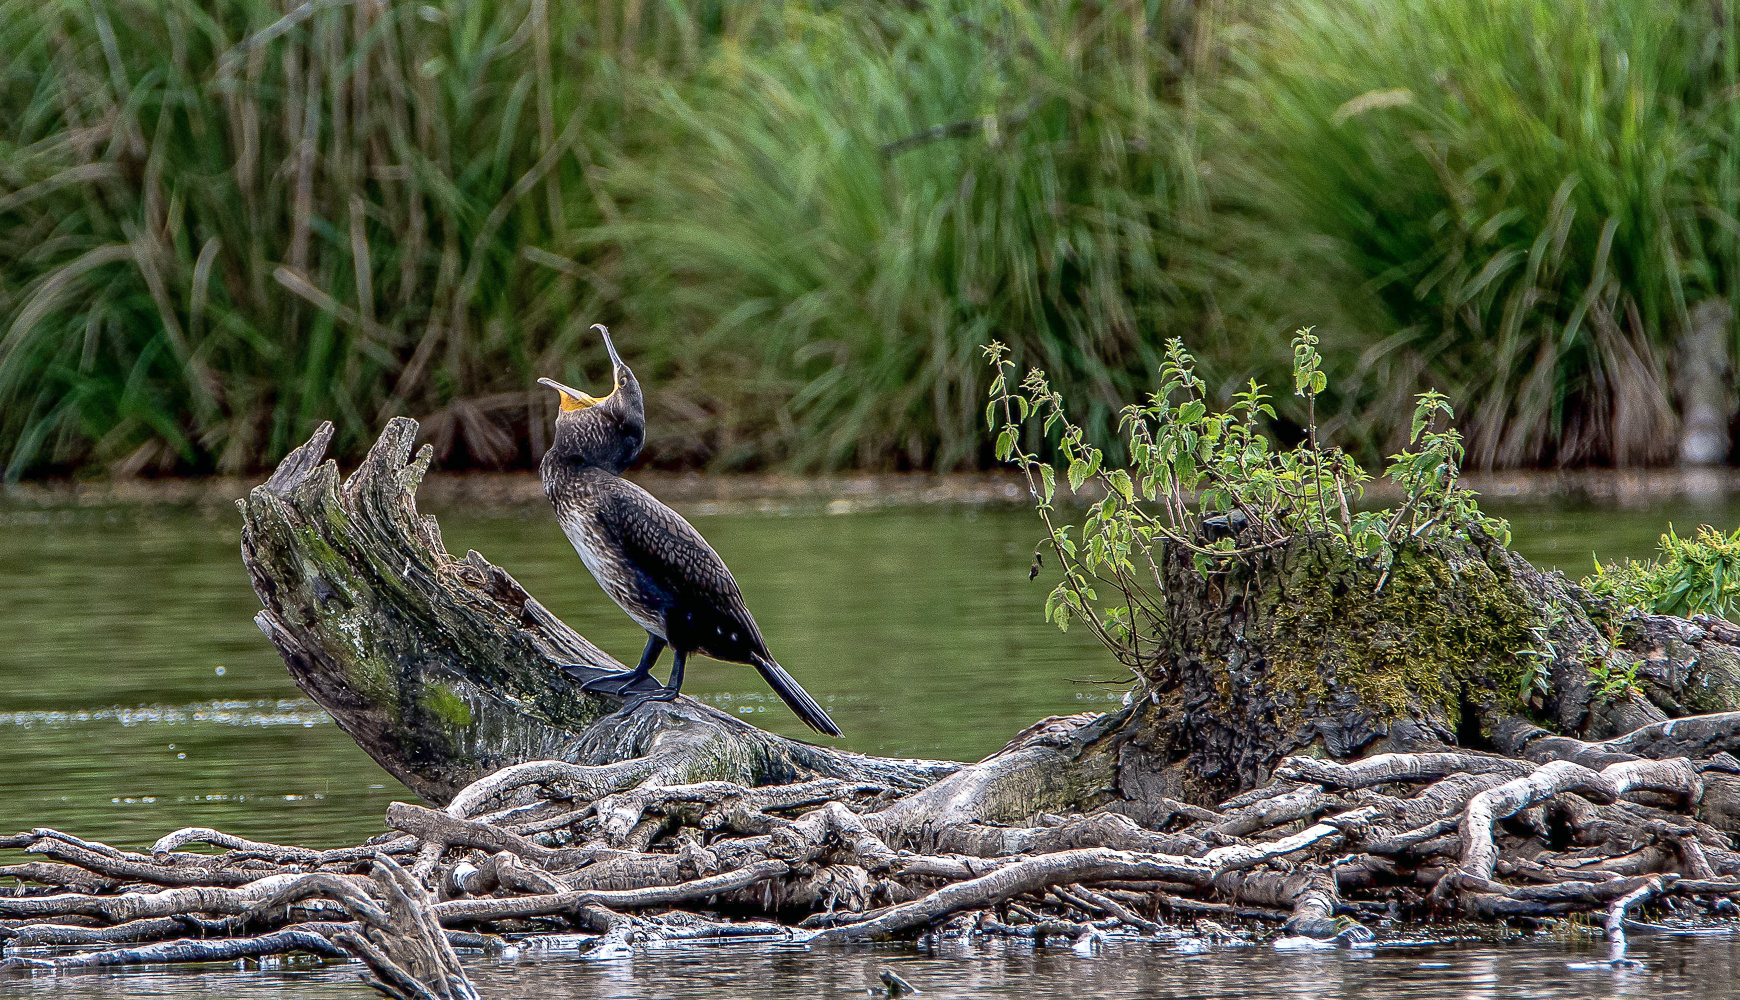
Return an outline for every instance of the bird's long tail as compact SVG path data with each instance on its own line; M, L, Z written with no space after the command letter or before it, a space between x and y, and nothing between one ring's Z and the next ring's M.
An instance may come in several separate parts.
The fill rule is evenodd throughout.
M813 729L830 736L840 736L841 732L835 723L820 706L785 669L768 657L757 655L751 660L773 689L800 719Z

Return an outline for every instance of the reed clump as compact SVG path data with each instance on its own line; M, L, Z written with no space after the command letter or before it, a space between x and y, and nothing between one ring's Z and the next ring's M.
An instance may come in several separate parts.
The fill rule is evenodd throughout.
M251 470L282 454L317 421L332 417L353 444L394 412L433 414L432 438L457 461L494 465L524 455L526 426L538 452L542 394L527 391L535 372L581 373L580 333L602 307L589 267L551 251L601 219L586 189L595 152L632 112L609 70L620 61L678 64L695 56L671 45L685 33L663 4L627 24L622 10L531 1L515 3L305 3L86 2L7 3L0 15L0 122L0 428L7 474L99 463L121 470Z
M1239 181L1276 230L1322 241L1358 287L1342 296L1366 321L1333 341L1361 385L1341 403L1354 439L1399 441L1412 392L1445 390L1467 419L1469 462L1475 467L1660 462L1672 457L1677 418L1668 376L1676 350L1697 302L1736 295L1740 113L1733 3L1675 4L1643 0L1449 0L1293 0L1277 5L1237 54L1245 65L1227 114L1249 124Z
M1616 2L1294 0L1263 6L948 0L899 5L475 2L216 0L0 1L0 461L8 478L97 468L121 473L239 471L265 467L324 418L338 423L338 450L355 453L389 415L416 414L449 466L527 463L542 450L549 401L527 389L540 374L581 385L604 369L585 327L610 322L651 384L654 461L715 466L946 468L992 462L978 435L979 347L997 338L1079 401L1088 439L1115 448L1118 406L1157 385L1168 338L1189 342L1212 396L1224 404L1251 377L1275 383L1289 371L1288 332L1316 323L1339 390L1319 403L1319 427L1369 463L1405 436L1415 394L1436 387L1467 415L1473 465L1655 461L1671 453L1676 418L1668 370L1691 305L1734 293L1737 167L1734 20L1727 4Z
M638 362L663 382L655 454L719 464L948 465L977 460L978 345L993 328L1027 329L1011 340L1100 385L1104 411L1154 355L1147 334L1176 299L1167 235L1181 204L1200 201L1165 90L1180 75L1146 25L1082 9L949 5L871 14L764 5L727 13L707 4L388 3L100 2L7 5L0 45L10 55L0 96L7 133L0 142L0 442L9 476L99 464L123 472L257 469L326 416L352 447L392 413L417 413L450 463L499 464L536 455L547 401L524 388L545 372L583 383L589 358L578 336L588 323L627 312Z

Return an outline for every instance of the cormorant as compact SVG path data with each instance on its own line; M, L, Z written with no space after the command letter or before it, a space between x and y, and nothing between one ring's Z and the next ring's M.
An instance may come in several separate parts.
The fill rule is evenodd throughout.
M622 694L646 677L668 643L676 658L667 684L647 700L674 700L681 687L687 655L698 652L719 660L753 664L786 704L810 727L834 737L841 731L811 696L773 658L726 565L705 540L684 518L620 474L640 452L645 436L644 401L636 378L617 354L606 327L599 325L613 368L614 389L601 399L545 378L537 380L562 394L554 442L541 461L540 476L564 533L606 593L650 635L639 664L633 670L588 681L584 688Z

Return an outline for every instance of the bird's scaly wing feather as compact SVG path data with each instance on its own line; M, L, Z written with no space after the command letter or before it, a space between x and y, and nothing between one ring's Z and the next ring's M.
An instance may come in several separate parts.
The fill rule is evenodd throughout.
M684 595L696 604L712 607L731 616L752 631L759 643L760 635L728 568L699 532L680 515L634 484L621 480L623 488L612 491L598 509L599 523L611 536L625 560L665 594Z

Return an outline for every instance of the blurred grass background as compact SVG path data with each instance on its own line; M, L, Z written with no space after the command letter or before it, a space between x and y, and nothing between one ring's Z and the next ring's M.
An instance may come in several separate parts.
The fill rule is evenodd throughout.
M0 459L6 475L244 472L267 466L329 417L354 456L390 414L418 416L447 466L525 465L541 454L555 399L529 388L540 374L586 387L604 377L603 351L587 326L607 322L649 391L652 461L712 468L956 468L984 463L982 343L997 337L1052 373L1094 432L1109 437L1117 407L1148 388L1166 337L1183 336L1223 395L1248 378L1284 382L1291 330L1315 323L1332 364L1336 440L1370 460L1393 445L1419 389L1447 391L1465 419L1476 465L1649 464L1673 455L1675 350L1699 304L1740 295L1740 84L1733 0L1284 0L1260 5L1226 0L911 0L901 3L477 0L0 0Z

